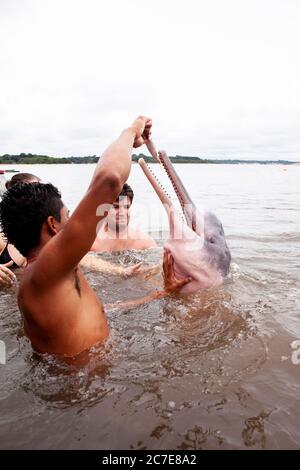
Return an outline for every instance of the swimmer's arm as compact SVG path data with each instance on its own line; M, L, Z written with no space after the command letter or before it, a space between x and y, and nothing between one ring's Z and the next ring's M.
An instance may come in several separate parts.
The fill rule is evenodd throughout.
M122 268L100 258L97 258L91 255L87 254L82 258L80 262L80 266L83 267L91 269L97 271L107 273L118 274L122 274Z
M10 257L13 261L19 268L24 267L26 266L27 262L26 258L11 244L6 245L7 246L8 252L10 256ZM0 244L1 246L1 242Z
M162 298L170 294L171 293L164 290L161 291L157 291L150 294L141 298L127 301L118 301L114 303L110 304L105 304L105 309L113 309L115 308L123 310L128 310L133 309L139 306L157 299Z
M177 279L174 272L174 261L172 256L170 252L165 249L164 254L163 267L164 275L164 279L165 289L160 291L155 291L148 295L138 299L130 300L132 301L117 302L113 304L106 304L105 307L108 308L119 308L128 310L135 308L139 306L157 299L165 297L177 291L189 282L191 281L191 278L187 278L180 280Z
M159 265L147 266L143 266L142 262L126 267L118 266L103 259L97 258L93 255L87 254L82 259L80 262L80 266L100 272L109 273L115 275L119 275L125 278L140 274L144 275L144 279L147 280L158 273L160 269Z
M171 286L167 289L153 292L141 298L127 301L122 301L116 302L112 304L105 304L105 308L110 309L116 308L123 310L128 310L133 309L139 306L161 298L166 297L172 294L178 290L191 280L188 278L182 280Z
M86 194L81 201L67 223L42 249L31 272L31 280L38 289L42 287L48 288L50 284L59 282L63 278L69 275L72 270L76 268L83 256L88 252L94 241L98 224L106 217L107 211L103 210L99 216L99 206L106 205L110 206L118 196L129 174L131 166L131 156L133 145L138 146L139 140L150 135L151 121L146 118L138 118L131 126L124 130L120 137L108 147L99 161L90 185Z
M113 274L114 275L118 275L122 276L126 278L136 274L139 274L142 270L142 262L125 268L121 266L118 266L114 264L100 258L87 254L80 262L81 267L82 266L96 271Z

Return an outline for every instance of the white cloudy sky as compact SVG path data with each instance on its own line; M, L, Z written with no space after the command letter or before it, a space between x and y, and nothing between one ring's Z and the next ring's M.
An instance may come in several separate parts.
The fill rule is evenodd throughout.
M151 116L154 122L153 137L159 147L164 148L171 154L300 160L300 64L299 57L300 35L300 0L129 0L0 0L0 154L28 152L60 156L99 154L110 141L140 113Z

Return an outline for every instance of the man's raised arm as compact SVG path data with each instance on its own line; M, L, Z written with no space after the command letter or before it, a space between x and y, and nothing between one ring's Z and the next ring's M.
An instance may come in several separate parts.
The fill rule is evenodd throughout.
M97 225L106 216L109 206L115 201L130 173L132 148L142 145L150 136L152 121L148 118L141 116L134 121L104 152L98 163L87 192L64 227L47 243L41 251L35 263L33 274L38 284L47 284L58 281L62 277L70 273L89 250L95 238ZM108 205L106 211L104 205Z

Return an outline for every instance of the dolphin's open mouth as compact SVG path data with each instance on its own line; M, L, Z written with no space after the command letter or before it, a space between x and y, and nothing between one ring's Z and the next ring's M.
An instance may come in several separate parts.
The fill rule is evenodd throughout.
M172 163L164 150L158 153L161 164L164 165L163 166L172 184L180 204L188 226L194 231L196 231L196 207L180 178L177 173Z
M174 189L184 215L187 225L196 233L196 207L170 160L165 151L161 151L157 153L152 141L147 142L147 147L153 158L161 163ZM171 201L159 182L153 174L143 158L139 159L139 163L148 179L158 195L164 205L171 207L172 205Z

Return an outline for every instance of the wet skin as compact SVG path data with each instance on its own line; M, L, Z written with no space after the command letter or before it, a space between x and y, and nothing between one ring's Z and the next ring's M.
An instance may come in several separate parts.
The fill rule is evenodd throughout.
M32 275L38 260L33 259L25 269L21 283L18 298L19 307L23 315L25 332L31 341L33 348L40 353L49 352L61 355L72 355L88 348L97 342L104 340L108 334L108 328L102 304L86 280L80 268L76 267L56 283L49 283L47 289L40 289L39 283L34 283ZM68 222L68 212L65 206L61 210L61 222L56 224L60 232ZM51 250L51 239L47 245Z
M122 196L121 198L114 202L113 206L108 213L104 227L99 230L97 237L92 247L91 251L100 252L108 252L128 250L143 250L157 246L152 237L129 225L130 219L131 201L128 196Z

